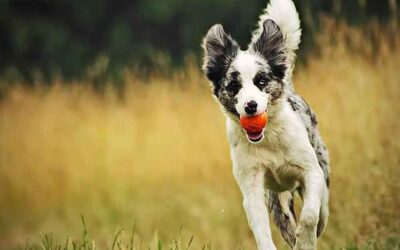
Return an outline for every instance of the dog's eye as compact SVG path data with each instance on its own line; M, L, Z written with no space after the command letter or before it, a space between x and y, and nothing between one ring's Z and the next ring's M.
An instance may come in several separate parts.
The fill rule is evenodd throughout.
M267 84L267 79L266 79L263 77L259 77L257 80L257 84L259 85L263 85L263 86Z
M254 83L260 90L264 89L264 87L268 84L268 80L265 76L261 75L259 75L255 77L254 82Z
M232 92L230 93L236 94L239 90L241 86L239 82L236 80L231 80L226 87L227 91Z

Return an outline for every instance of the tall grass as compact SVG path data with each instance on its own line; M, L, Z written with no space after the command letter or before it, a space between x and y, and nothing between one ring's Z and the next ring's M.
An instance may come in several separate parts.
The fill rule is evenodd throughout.
M168 78L155 75L144 81L128 70L124 78L128 84L121 99L111 88L99 95L85 81L67 85L59 78L50 88L39 84L32 88L17 86L9 89L0 103L0 248L14 248L28 241L35 241L46 232L52 232L53 239L63 242L66 238L79 239L82 231L80 215L85 216L87 229L97 248L112 247L116 230L122 227L129 231L136 222L135 247L156 249L160 243L173 241L182 226L180 237L195 250L206 245L214 249L254 249L255 245L241 205L241 195L232 177L223 116L211 95L208 84L195 65L188 65L187 69ZM310 57L305 65L299 65L295 71L294 82L298 91L311 105L317 114L321 131L330 151L332 166L330 216L328 227L319 242L320 249L338 248L344 246L368 246L369 241L378 242L372 247L379 248L381 241L400 238L399 192L400 162L400 43L382 36L380 42L372 46L370 38L356 30L332 25L321 38L319 55ZM350 46L349 39L368 46L376 50L373 54L363 53ZM287 249L274 225L274 240L280 249ZM129 233L120 235L129 241Z

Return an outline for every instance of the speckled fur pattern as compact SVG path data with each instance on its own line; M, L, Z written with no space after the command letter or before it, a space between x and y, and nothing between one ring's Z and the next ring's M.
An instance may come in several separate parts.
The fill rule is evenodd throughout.
M227 129L233 167L233 173L243 195L243 205L252 231L259 249L264 250L276 249L271 236L268 211L289 246L294 249L316 249L318 236L320 236L326 226L329 213L328 205L329 197L329 160L328 151L318 131L316 116L303 98L296 94L291 79L295 61L295 51L298 47L301 33L298 15L292 0L272 0L260 17L259 26L254 33L247 50L242 50L234 39L228 35L220 24L214 25L208 32L203 41L204 57L203 69L212 86L213 94L227 117ZM254 142L247 137L239 122L241 116L257 115L267 111L269 121L259 140ZM297 222L293 207L295 193L299 194L304 202ZM256 103L256 111L250 114L246 107L250 103Z

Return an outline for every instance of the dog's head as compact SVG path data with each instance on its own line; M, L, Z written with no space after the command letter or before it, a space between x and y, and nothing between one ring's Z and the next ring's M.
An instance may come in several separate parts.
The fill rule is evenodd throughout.
M277 24L273 21L268 19L263 24L262 31L257 39L252 42L246 51L241 50L235 40L225 32L222 26L218 24L211 27L204 39L203 44L204 54L205 52L203 69L207 77L211 82L213 87L213 93L226 111L234 117L258 115L266 111L279 100L283 93L284 89L284 81L285 73L288 67L284 44L283 34Z

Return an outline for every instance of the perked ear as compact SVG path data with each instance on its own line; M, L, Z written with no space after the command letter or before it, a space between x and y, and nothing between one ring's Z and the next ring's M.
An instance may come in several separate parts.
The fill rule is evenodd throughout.
M253 43L250 46L251 49L262 56L267 60L273 75L281 80L284 76L287 68L286 63L287 56L285 52L284 41L283 35L279 27L273 20L267 19L263 24L263 30L258 39Z
M232 39L230 35L226 34L221 24L217 24L210 28L207 34L203 40L202 46L204 51L204 56L203 69L208 79L212 82L214 86L213 91L215 95L217 95L220 87L221 81L228 70L229 66L233 59L237 55L239 48L237 42Z

